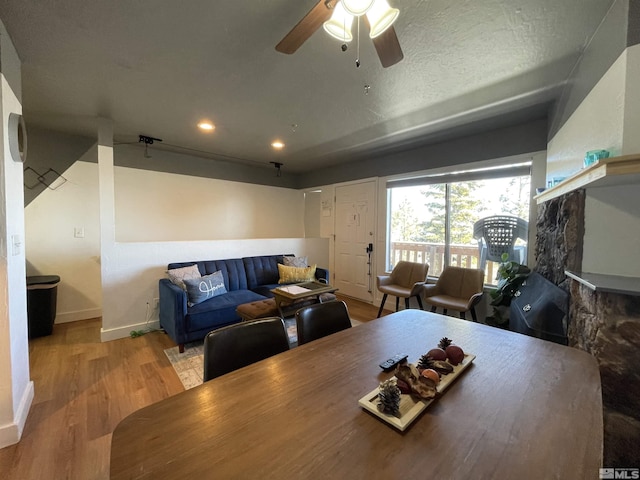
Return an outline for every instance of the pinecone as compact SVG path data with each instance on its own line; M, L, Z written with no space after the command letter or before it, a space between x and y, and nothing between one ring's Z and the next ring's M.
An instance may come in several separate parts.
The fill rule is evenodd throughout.
M396 415L399 413L400 402L401 398L401 393L395 382L391 380L388 380L380 384L380 390L378 394L378 398L379 402L377 406L381 412Z
M445 361L435 360L426 354L421 356L421 357L416 367L421 371L425 369L433 369L441 375L447 375L453 371L453 366L449 362Z
M416 367L422 370L430 368L432 368L432 358L426 354L425 354L420 357L420 358Z
M438 347L444 350L449 346L452 344L452 340L446 337L443 337L440 341L438 345Z

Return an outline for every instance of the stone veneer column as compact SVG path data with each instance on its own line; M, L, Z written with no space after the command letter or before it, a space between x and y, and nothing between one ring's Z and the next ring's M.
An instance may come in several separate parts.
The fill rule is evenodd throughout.
M535 250L536 264L535 270L557 285L570 292L569 346L583 350L595 356L600 368L603 394L604 444L604 467L640 467L640 372L640 297L603 292L596 292L576 281L567 278L563 271L568 270L579 272L582 264L585 198L584 189L548 201L540 205L538 210L536 246Z
M587 351L598 359L601 375L604 411L604 466L633 467L640 466L640 371L638 367L640 360L640 297L603 292L596 292L576 281L571 281L571 320L569 332L570 345Z
M581 271L584 230L585 190L579 190L548 201L538 205L538 213L536 225L535 264L535 270L550 281L568 290L568 286L563 285L567 278L564 270Z

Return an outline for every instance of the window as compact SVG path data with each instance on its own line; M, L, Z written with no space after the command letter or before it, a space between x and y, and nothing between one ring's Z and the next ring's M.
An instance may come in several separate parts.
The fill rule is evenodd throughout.
M528 221L530 192L530 166L526 164L497 169L480 170L388 182L388 271L400 260L429 263L429 276L439 276L445 266L450 265L468 268L483 268L480 264L481 250L474 236L474 223L483 218L495 215L511 215ZM485 283L495 285L498 263L487 260L485 267ZM520 255L516 260L526 263L526 241L518 240L516 250Z

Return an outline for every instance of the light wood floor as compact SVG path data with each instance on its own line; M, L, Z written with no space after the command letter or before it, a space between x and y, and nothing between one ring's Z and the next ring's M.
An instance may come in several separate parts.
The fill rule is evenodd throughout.
M55 325L53 335L31 340L29 347L31 376L35 386L35 395L21 441L17 444L0 450L0 479L11 480L108 479L111 435L117 424L131 412L185 390L164 353L164 349L175 345L169 337L161 332L152 332L137 338L128 338L102 343L100 339L101 319L89 320ZM352 319L369 322L377 316L377 308L372 305L341 297L347 303Z

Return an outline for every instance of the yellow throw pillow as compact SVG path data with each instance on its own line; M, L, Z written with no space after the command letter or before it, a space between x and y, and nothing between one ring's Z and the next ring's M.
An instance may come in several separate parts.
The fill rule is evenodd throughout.
M295 283L311 281L315 280L316 264L305 268L285 266L281 264L278 264L279 276L279 284Z

